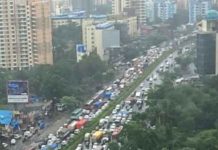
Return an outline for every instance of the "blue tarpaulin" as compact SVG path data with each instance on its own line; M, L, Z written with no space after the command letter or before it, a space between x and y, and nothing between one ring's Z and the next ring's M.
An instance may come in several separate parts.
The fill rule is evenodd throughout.
M13 115L11 111L5 110L0 110L0 124L3 125L9 125L11 122Z
M19 129L19 120L13 119L12 118L11 125L14 129Z

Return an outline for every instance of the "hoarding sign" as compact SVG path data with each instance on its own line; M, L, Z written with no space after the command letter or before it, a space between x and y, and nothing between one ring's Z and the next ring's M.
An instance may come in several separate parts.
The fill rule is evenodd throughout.
M76 47L77 57L77 61L78 63L81 59L82 61L82 57L86 54L86 46L82 44L77 44Z
M28 81L18 80L14 80L12 81L8 81L7 86L7 95L8 103L28 103L29 95Z

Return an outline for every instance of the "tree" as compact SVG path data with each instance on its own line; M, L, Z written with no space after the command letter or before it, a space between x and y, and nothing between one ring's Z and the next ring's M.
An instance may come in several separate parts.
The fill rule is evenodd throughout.
M67 106L67 109L72 111L73 110L76 108L79 108L81 103L77 100L76 101L75 97L71 96L65 96L61 98L61 103Z
M75 23L71 23L71 24L61 26L56 29L53 30L53 38L54 56L54 61L55 63L63 59L69 59L69 55L71 60L76 60L76 53L75 48L76 44L81 43L82 43L82 33L81 26L79 26Z
M185 85L180 85L174 86L172 82L175 79L173 75L166 75L162 85L160 85L149 91L146 103L148 107L145 113L139 114L133 116L133 121L129 124L125 126L120 136L119 141L122 145L121 149L151 149L174 150L201 150L205 149L212 150L218 149L217 141L218 137L217 123L218 121L218 88L217 90L218 77L214 77L209 79L203 79L205 84L200 87L193 86L194 83Z
M119 150L120 149L118 143L114 142L110 142L112 143L109 143L108 149L111 150Z
M212 130L206 130L199 133L193 137L187 139L187 144L189 147L196 148L198 150L206 150L204 149L210 150L214 150L218 149L218 130L214 129L210 129Z
M188 69L188 67L193 61L194 60L190 57L182 56L178 57L175 58L176 63L180 65L182 70L185 71L189 70Z

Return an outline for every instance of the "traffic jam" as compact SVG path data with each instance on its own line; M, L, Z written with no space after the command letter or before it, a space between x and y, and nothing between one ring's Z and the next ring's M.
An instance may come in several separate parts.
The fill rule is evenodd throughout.
M84 104L82 108L78 108L71 113L71 116L68 121L63 124L55 133L50 133L46 139L44 139L40 142L32 144L31 148L28 148L28 150L38 149L43 150L51 149L55 150L62 149L79 134L81 130L85 127L87 123L91 121L104 111L110 103L113 103L119 95L119 93L125 88L123 87L129 86L143 73L147 66L148 66L161 56L163 52L172 49L172 42L170 42L168 46L164 48L160 48L155 46L151 47L147 52L146 56L141 56L132 60L131 62L127 62L126 65L128 67L121 78L115 80L111 85L106 87L102 90L96 93L94 97L85 104ZM119 104L115 107L110 115L100 119L97 127L93 131L89 133L85 133L82 143L77 146L76 150L108 150L108 143L112 140L116 140L123 128L123 125L127 124L132 118L132 112L140 112L140 110L145 109L146 92L148 91L150 86L145 85L147 84L142 83L136 91L135 91L124 101ZM157 79L158 70L156 73L147 78L146 82L152 85L153 83L152 81ZM60 111L64 110L64 104L59 104L56 108ZM166 66L159 67L158 71L165 71L162 68L169 66L168 61L166 61ZM172 53L169 57L172 58Z
M168 71L172 68L173 68L174 65L170 65L176 62L174 60L175 57L171 54L161 65L157 67L157 69L153 71L153 72L145 81L141 83L137 89L124 101L117 105L116 106L113 110L110 116L105 116L105 117L99 120L99 123L95 130L94 130L90 133L86 133L84 136L83 142L77 146L76 150L107 150L108 148L108 144L112 141L116 140L121 132L123 128L124 125L129 123L131 121L133 113L135 112L140 113L140 112L144 112L147 107L146 105L147 95L148 90L152 87L150 86L153 85L159 84L158 80L159 78L159 73L156 71L159 71L161 67L162 70L163 68L163 72ZM152 77L154 79L154 81L150 81Z

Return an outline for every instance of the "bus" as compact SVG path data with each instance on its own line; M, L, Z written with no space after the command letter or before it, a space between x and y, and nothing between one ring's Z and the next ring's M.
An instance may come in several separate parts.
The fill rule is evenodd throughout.
M72 112L71 119L74 120L78 120L81 115L82 115L83 110L80 108L77 109Z

